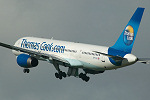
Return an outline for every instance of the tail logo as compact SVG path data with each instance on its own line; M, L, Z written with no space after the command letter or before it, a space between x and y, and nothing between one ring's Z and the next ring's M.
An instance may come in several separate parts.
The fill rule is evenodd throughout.
M129 25L125 28L124 35L124 42L127 46L131 45L134 39L134 30L132 26L130 25Z

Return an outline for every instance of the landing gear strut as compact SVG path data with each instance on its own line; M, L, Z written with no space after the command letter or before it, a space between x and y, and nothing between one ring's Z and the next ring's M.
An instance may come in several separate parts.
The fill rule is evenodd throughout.
M60 64L56 63L56 61L53 61L53 64L56 69L58 72L59 73L55 73L55 77L61 79L64 77L65 78L67 76L66 73L61 71L59 67L59 65Z
M83 81L88 82L90 78L90 77L85 74L81 73L79 75L79 79L80 77Z
M30 71L30 69L24 69L23 72L25 73L29 73Z

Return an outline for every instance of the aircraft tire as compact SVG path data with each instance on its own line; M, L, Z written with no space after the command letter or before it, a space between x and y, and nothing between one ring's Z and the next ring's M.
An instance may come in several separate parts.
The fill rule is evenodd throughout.
M59 79L61 80L62 79L62 75L59 74Z
M87 82L88 82L90 78L91 77L85 76L87 77L83 80Z
M61 75L65 78L66 77L66 73L64 72L62 72Z
M26 73L26 71L27 70L23 69L23 72Z
M26 72L29 73L31 71L28 69L26 69Z
M59 74L57 73L55 73L55 77L58 78L59 78Z
M91 77L85 76L87 75L82 73L79 75L79 79L80 77L83 81L88 82L90 78Z
M80 73L79 76L79 78L82 78L84 74L82 73Z
M24 69L23 72L25 73L29 73L31 71L28 69Z

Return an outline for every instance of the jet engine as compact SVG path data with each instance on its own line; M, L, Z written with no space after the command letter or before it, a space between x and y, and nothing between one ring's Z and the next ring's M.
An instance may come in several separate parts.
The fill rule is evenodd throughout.
M22 67L26 68L30 68L35 67L38 65L38 60L36 58L29 56L31 55L24 54L20 54L19 56L18 54L17 60L17 64Z

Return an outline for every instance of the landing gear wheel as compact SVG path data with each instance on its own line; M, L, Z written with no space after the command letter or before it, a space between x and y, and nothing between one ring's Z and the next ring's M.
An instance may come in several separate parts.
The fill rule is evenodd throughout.
M67 76L65 72L62 72L61 75L65 78Z
M79 78L83 78L81 77L85 74L81 73L79 74Z
M86 76L86 74L80 73L79 75L79 79L80 77L83 81L88 82L90 78L91 77Z
M86 76L84 80L84 81L88 82L90 78L91 77Z
M66 73L65 72L61 72L59 73L55 73L55 77L61 79L63 78L61 77L66 77Z
M83 78L81 79L85 81L87 76L85 75L87 74L82 74L81 78Z
M25 73L29 73L31 71L28 69L24 69L23 72Z
M61 80L62 79L62 75L59 74L59 79Z
M23 72L26 73L26 71L27 70L23 69Z
M28 69L26 69L26 72L29 73L31 71Z
M55 73L55 77L58 78L59 78L59 74L57 73Z

